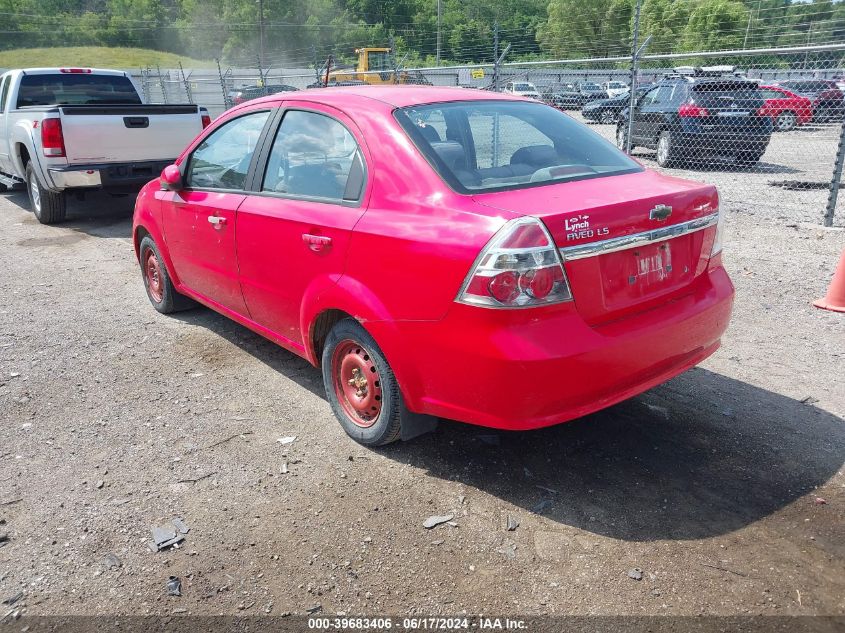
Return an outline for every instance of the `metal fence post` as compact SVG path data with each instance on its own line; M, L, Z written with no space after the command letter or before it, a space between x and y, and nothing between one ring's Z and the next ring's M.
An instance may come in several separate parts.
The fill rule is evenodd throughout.
M495 92L499 92L499 65L498 61L499 55L499 27L498 22L494 22L494 27L493 58L494 59L492 87Z
M157 65L157 69L159 80L160 85L162 93L163 102L168 103L167 91L163 76L161 73L160 65Z
M146 75L145 71L142 66L140 69L141 86L142 94L143 98L146 103L150 102L147 85L146 79Z
M190 85L184 71L183 66L181 61L179 61L178 64L181 76L184 86L187 98L189 103L193 103L192 93L190 87Z
M836 160L830 185L830 191L826 211L824 217L824 226L830 227L832 226L837 203L838 195L842 180L843 164L845 161L845 122L843 122L840 133L839 142Z
M215 59L217 66L219 79L221 87L223 97L223 101L224 109L229 109L232 105L229 103L228 92L226 89L225 81L222 72L219 58Z
M265 87L265 80L261 62L260 58L256 57L258 71L259 73L259 84L262 88Z
M641 0L637 0L635 9L631 55L631 76L629 92L629 104L627 130L625 142L626 145L625 150L630 156L632 144L631 140L633 128L633 122L635 113L637 72L638 64L639 25L641 6Z
M391 59L393 67L393 79L392 84L399 84L399 69L396 54L395 37L391 34L389 41L389 45L391 53Z

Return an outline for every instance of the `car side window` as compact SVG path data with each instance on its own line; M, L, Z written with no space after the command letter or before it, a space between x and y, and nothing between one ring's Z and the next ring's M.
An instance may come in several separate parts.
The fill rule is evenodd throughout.
M785 98L783 94L777 91L773 90L763 90L762 92L764 99L778 99Z
M7 100L11 78L11 76L7 75L0 86L0 113L5 112L5 104Z
M658 87L651 90L643 97L639 103L639 107L644 107L649 106L654 104L656 100L661 87Z
M354 137L344 125L332 117L314 112L301 110L291 110L285 114L270 152L262 185L262 191L334 201L356 201L360 199L365 179L364 165L360 150Z
M261 133L270 115L268 110L245 115L227 122L215 130L200 143L190 156L185 180L188 188L240 190L245 188L246 176Z

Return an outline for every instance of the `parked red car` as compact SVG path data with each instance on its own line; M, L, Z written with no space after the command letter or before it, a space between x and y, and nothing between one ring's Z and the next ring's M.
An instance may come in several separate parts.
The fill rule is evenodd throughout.
M150 302L163 314L187 307L195 299L321 367L328 400L347 433L362 444L377 445L418 434L438 417L505 429L533 429L576 418L638 394L690 368L715 351L731 314L733 286L722 264L718 198L714 187L649 171L573 118L534 100L466 89L405 86L367 86L297 92L252 101L224 113L138 196L134 218L134 243Z
M805 125L813 120L813 108L812 101L806 97L802 97L779 86L760 86L760 90L765 100L764 105L759 114L771 117L774 125L774 129L778 131L789 131L800 125Z

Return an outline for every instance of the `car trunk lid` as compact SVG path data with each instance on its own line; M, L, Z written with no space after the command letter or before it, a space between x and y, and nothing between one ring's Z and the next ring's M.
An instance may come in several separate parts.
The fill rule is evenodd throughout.
M694 280L706 269L714 238L718 199L714 187L645 171L637 173L563 183L535 188L476 195L475 200L484 205L540 218L544 222L561 252L576 306L583 318L592 325L598 325L638 312L685 293Z

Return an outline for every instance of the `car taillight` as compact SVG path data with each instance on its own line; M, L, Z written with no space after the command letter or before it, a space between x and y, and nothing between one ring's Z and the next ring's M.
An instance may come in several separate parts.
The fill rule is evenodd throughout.
M711 251L710 257L713 257L722 251L723 237L723 216L719 210L715 236Z
M43 153L45 157L65 157L65 150L61 120L57 118L47 118L42 121L41 128L41 138Z
M532 307L573 300L569 285L556 245L542 222L534 218L526 217L513 220L503 226L483 249L457 296L456 302L488 307L505 308Z
M680 106L678 112L678 116L684 118L700 118L709 116L709 113L707 109L697 105L693 102L689 102Z
M211 124L211 119L210 115L206 114L201 115L202 126L203 130Z
M91 74L93 70L86 68L60 68L60 73L73 74Z

